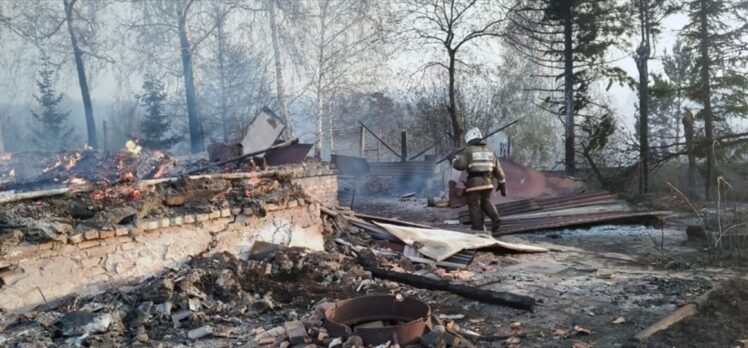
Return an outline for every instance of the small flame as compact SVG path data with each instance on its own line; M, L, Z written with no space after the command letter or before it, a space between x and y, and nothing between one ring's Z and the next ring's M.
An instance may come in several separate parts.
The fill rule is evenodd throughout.
M4 153L0 153L0 160L6 161L10 161L12 158L12 153L6 152Z
M91 199L96 200L102 200L108 197L106 190L96 190L98 191L93 191L91 194Z
M73 168L82 157L80 152L73 152L75 153L64 154L59 156L55 162L55 163L43 169L44 174L45 173L50 171L61 167L65 170L69 170Z
M136 141L132 140L128 140L125 144L125 149L130 153L135 155L139 155L142 150L142 146L139 145Z

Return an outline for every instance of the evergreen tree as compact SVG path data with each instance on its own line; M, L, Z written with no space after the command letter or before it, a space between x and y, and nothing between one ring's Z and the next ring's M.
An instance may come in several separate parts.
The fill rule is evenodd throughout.
M594 117L589 120L576 121L575 116L595 115L606 114L591 98L590 91L593 84L597 81L609 79L609 86L615 81L631 83L630 79L623 70L609 64L604 59L610 47L619 46L626 30L626 7L615 0L516 0L509 12L510 25L506 37L511 45L531 61L548 69L551 73L544 76L558 83L556 88L540 90L549 93L544 102L547 109L560 115L565 125L565 160L566 172L571 175L575 173L576 159L575 152L579 143L575 140L577 127L583 122L588 129L597 127L591 123L608 123L604 118ZM606 144L602 139L596 139L596 144ZM608 132L593 132L597 134L608 134Z
M57 94L55 90L53 80L55 72L51 66L47 58L43 58L43 65L37 80L38 94L35 98L39 105L39 112L31 111L33 117L38 125L31 131L34 135L33 143L42 150L53 151L58 151L66 149L70 147L73 140L73 135L74 131L73 127L68 125L68 117L70 112L63 109L60 104L63 98L62 94Z
M681 33L687 48L696 53L696 73L686 89L688 96L703 107L695 116L704 121L704 139L701 143L706 153L705 197L711 200L716 183L715 154L714 140L719 136L729 135L730 131L726 121L731 117L745 117L748 113L748 79L743 72L738 69L748 63L748 56L745 51L745 40L748 29L746 18L748 14L748 4L743 0L689 0L682 3L690 20Z
M651 122L651 133L654 137L656 145L668 145L682 143L682 138L681 126L684 109L688 101L685 91L694 72L694 61L693 52L683 45L682 41L678 40L674 45L671 53L665 53L662 58L662 62L664 74L652 74L653 83L650 92L650 97L652 117ZM680 147L676 144L674 151L678 153Z
M170 115L166 112L164 103L165 103L167 96L162 82L154 76L147 75L143 84L143 94L137 96L142 106L147 110L141 125L142 136L141 144L147 148L152 149L165 149L171 147L179 141L179 137L173 136L168 136L171 130Z

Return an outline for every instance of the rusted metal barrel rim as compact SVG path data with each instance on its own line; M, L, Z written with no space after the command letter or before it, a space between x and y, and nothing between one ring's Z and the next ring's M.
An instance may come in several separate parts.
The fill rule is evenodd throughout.
M368 295L337 302L335 307L327 309L325 313L325 327L333 337L345 337L353 335L360 335L365 345L377 345L389 342L396 342L401 346L417 342L424 333L426 326L430 323L431 313L429 305L415 298L406 298L399 302L396 297L391 295ZM401 324L372 328L355 328L356 325L380 320L402 322Z

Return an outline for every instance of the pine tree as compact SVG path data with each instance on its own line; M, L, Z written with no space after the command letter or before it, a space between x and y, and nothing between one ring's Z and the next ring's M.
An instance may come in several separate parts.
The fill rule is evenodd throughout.
M140 143L147 148L152 149L163 149L171 147L179 141L179 137L169 136L171 130L170 115L166 112L164 103L167 97L162 81L151 75L147 75L143 84L143 94L137 96L140 101L142 106L146 108L146 113L141 125L141 129L143 136Z
M597 81L608 79L610 84L615 81L631 83L630 78L619 68L613 66L604 60L609 49L620 44L626 30L625 7L615 0L516 0L509 13L510 25L506 37L510 45L529 58L529 60L551 71L546 77L558 82L556 88L540 90L549 94L544 101L545 107L561 117L565 125L565 160L566 172L571 175L575 174L576 160L575 153L579 144L575 139L577 129L581 123L585 123L587 128L592 127L591 123L608 123L605 119L596 116L589 120L577 121L576 116L605 114L605 110L588 110L599 108L590 95L591 86ZM596 144L606 144L602 139L596 139ZM595 132L595 134L609 134L606 132Z
M703 107L695 116L704 121L704 140L702 144L706 153L705 198L712 199L716 183L715 152L714 140L719 136L731 133L726 121L731 117L746 117L748 113L748 80L738 67L748 63L748 56L745 52L745 37L748 31L746 20L748 13L748 4L743 0L688 0L683 3L690 20L681 33L687 48L696 53L696 73L687 88L687 95Z
M32 130L34 136L33 143L42 150L53 151L60 151L68 148L72 145L74 131L73 127L68 125L68 117L70 112L63 109L60 104L63 97L61 93L57 94L54 87L54 76L55 72L51 66L47 58L43 58L43 65L37 80L38 94L35 98L39 105L39 112L30 111L38 126Z
M674 152L680 152L678 144L682 142L681 121L688 100L685 92L693 73L694 61L693 52L683 45L682 41L678 40L673 46L671 53L665 53L662 58L662 62L664 74L652 74L653 83L650 92L650 99L652 115L651 124L651 133L654 137L656 145L664 144L668 146L675 143Z

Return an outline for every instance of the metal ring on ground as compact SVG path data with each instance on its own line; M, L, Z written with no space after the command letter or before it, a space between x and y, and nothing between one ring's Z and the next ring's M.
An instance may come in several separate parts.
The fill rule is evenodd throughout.
M356 335L361 337L365 345L378 345L388 342L397 343L402 346L417 342L424 333L426 327L430 322L431 314L429 305L415 298L406 298L402 301L398 301L394 295L368 295L338 302L336 306L325 311L325 327L330 335L334 337L344 337ZM383 325L376 327L356 327L371 322L383 321Z

